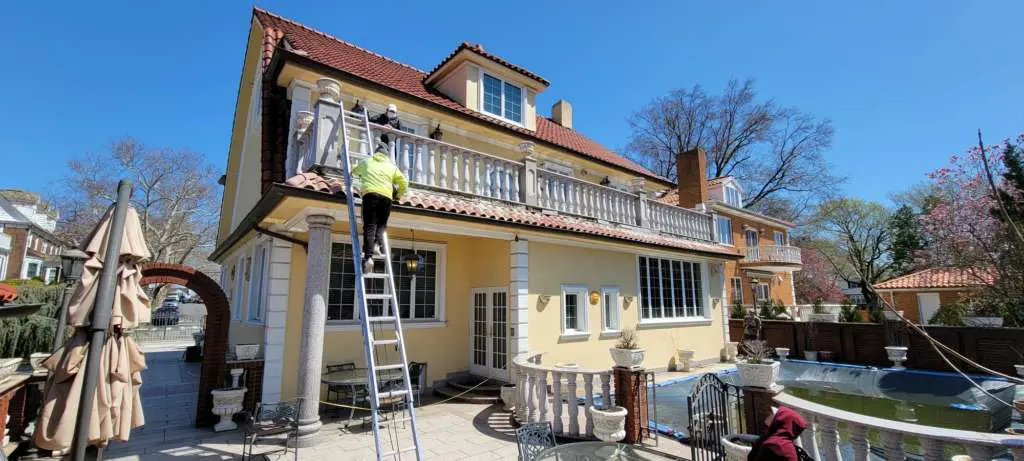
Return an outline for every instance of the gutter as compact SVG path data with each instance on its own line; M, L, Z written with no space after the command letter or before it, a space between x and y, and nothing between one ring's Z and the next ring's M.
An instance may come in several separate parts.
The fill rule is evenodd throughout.
M209 257L210 261L217 262L225 253L251 230L260 231L259 223L282 200L287 197L305 198L344 205L347 201L343 195L334 195L302 188L298 188L279 183L274 183L241 222L237 228L219 245ZM395 204L392 210L419 216L439 217L459 221L491 225L499 224L504 227L512 227L523 230L541 231L578 236L589 239L643 246L650 246L668 249L672 251L684 251L715 258L737 260L742 259L743 255L730 255L693 249L686 249L665 245L644 243L631 240L549 228L507 221L501 221L438 210L432 210ZM305 247L305 242L300 241Z

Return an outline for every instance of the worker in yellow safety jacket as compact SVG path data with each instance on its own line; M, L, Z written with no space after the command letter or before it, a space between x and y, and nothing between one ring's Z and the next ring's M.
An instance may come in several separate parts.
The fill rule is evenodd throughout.
M352 172L353 176L359 178L362 203L363 234L362 261L365 272L373 272L374 258L381 259L385 257L381 249L381 245L391 211L392 200L398 200L407 192L408 181L387 153L385 145L380 144L373 155L361 161Z

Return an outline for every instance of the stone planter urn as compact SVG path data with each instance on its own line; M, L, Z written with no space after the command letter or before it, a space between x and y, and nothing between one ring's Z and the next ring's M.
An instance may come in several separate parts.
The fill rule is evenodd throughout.
M296 132L301 135L303 133L311 126L314 116L313 112L307 111L298 111L296 121Z
M687 372L691 371L692 365L692 361L696 351L685 349L679 349L677 352L677 371Z
M213 398L213 406L212 413L220 417L220 420L214 427L215 432L219 432L237 429L237 424L232 419L233 415L241 411L243 407L244 396L247 390L245 387L236 387L234 388L227 388L215 389L210 392Z
M341 94L341 84L336 80L328 78L321 78L316 81L317 90L320 94L320 97L336 103L340 102Z
M500 397L503 403L503 409L510 412L514 410L516 399L516 392L517 386L514 384L503 384L500 389Z
M608 409L600 409L592 406L589 410L592 416L594 424L594 435L600 440L606 442L617 442L623 440L626 434L625 429L625 421L627 414L626 408L619 406L615 406Z
M30 364L34 372L40 372L44 371L44 367L41 363L51 356L51 354L46 352L38 352L30 354Z
M638 370L642 368L642 364L644 359L646 350L644 349L630 349L610 348L610 353L616 367L626 368L632 370Z
M735 362L738 354L739 342L728 342L725 346L725 362Z
M790 348L780 347L776 347L775 350L776 354L778 357L780 361L785 361L788 357L790 352Z
M735 434L729 434L722 438L721 440L725 453L725 461L746 461L748 456L752 449L752 444L749 440L751 436ZM756 435L752 438L756 439Z
M886 346L885 349L887 353L888 359L894 362L893 369L905 369L902 363L907 360L908 351L908 347L902 346Z
M235 358L240 361L253 360L256 358L259 352L259 344L236 344L235 347Z
M757 364L741 361L736 364L739 380L739 384L748 387L754 387L768 389L772 389L777 380L781 364L779 361L768 361Z

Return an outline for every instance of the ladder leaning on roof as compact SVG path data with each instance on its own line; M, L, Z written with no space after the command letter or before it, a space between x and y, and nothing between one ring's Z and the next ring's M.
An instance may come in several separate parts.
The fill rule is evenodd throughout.
M368 113L364 109L360 114L343 110L340 119L335 128L341 137L339 165L343 175L352 246L352 258L356 283L356 298L363 335L365 356L368 372L369 401L378 460L393 459L413 459L410 455L415 454L415 460L421 460L422 454L414 408L414 396L411 385L392 268L390 247L386 233L381 245L386 258L383 262L384 272L364 273L360 258L361 253L351 175L352 163L351 146L352 142L365 144L367 153L372 153L373 139ZM402 416L384 420L380 412L381 403L401 408ZM402 384L399 388L382 389L380 384L400 380ZM387 361L392 350L398 353L397 362L392 363ZM366 293L369 284L381 293ZM409 422L408 431L404 422Z

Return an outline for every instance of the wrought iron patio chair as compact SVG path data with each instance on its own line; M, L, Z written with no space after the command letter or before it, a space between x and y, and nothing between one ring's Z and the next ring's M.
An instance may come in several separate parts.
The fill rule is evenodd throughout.
M297 440L299 411L302 399L298 398L275 403L260 403L253 414L249 416L244 435L242 455L242 460L252 460L254 455L253 451L256 445L263 441L278 440L283 436L284 444L283 453L287 454L289 450L289 442L293 439ZM298 461L298 449L297 444L292 444L294 448L294 459Z
M414 404L417 406L421 405L421 395L422 391L427 385L427 362L409 362L409 373L413 392L415 397Z
M358 392L356 388L348 386L327 385L327 401L334 403L343 403L348 404L362 396L352 394ZM337 372L355 370L356 366L354 362L346 362L348 363L335 364L326 366L326 374ZM342 408L338 407L331 407L335 416L340 416ZM350 420L352 415L350 413Z
M515 430L520 461L533 461L540 452L557 445L550 422L526 423Z

